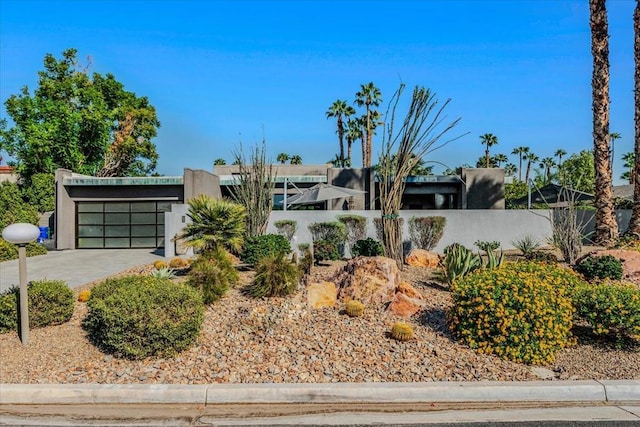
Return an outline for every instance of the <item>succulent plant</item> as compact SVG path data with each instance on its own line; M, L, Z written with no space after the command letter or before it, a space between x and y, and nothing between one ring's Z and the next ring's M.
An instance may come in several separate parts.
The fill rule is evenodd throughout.
M184 268L189 266L190 265L189 261L183 258L177 257L171 259L169 263L169 267L174 269L179 268Z
M176 275L175 269L166 267L164 268L157 269L152 271L150 275L155 278L164 279L171 279L175 277Z
M168 267L167 263L163 260L156 260L153 265L156 270L160 270L160 269Z
M346 303L345 308L345 312L348 316L353 317L359 317L363 315L365 307L364 304L356 300L351 300Z
M391 337L396 340L401 341L408 341L414 338L414 332L412 327L408 324L404 322L397 322L392 325L391 331Z

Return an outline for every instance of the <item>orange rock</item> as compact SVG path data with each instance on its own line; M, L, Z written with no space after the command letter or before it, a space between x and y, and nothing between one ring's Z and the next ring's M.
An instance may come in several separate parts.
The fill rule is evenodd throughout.
M386 303L392 300L396 289L400 281L400 272L394 260L380 256L376 257L360 257L350 260L342 269L338 270L330 280L338 285L338 300L345 302L354 299L359 301L366 305L373 305Z
M410 298L414 298L416 299L423 300L424 298L422 294L410 284L407 282L401 282L396 289L396 293L401 293L405 295Z
M423 308L423 302L416 298L409 298L405 293L397 292L388 307L388 311L397 315L404 317L410 317L415 314Z
M310 284L307 288L307 301L309 306L313 308L334 307L337 300L337 288L335 283L324 281L323 282Z
M410 266L421 267L434 268L438 267L439 263L439 258L437 254L428 251L423 249L414 249L406 256L405 263Z

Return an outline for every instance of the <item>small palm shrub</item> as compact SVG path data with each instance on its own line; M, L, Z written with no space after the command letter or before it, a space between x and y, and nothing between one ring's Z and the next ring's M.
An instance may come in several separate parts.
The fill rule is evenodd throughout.
M297 230L297 222L294 220L288 220L279 220L274 222L274 225L279 234L282 235L290 242L294 235Z
M400 341L408 341L414 339L414 331L412 327L408 324L404 322L397 322L392 325L392 327L390 332L390 336L394 339Z
M441 216L425 217L414 217L416 216L410 218L408 223L411 240L414 247L427 250L432 250L439 242L443 234L446 223L446 218Z
M351 249L351 251L354 257L361 256L365 256L370 257L383 255L384 251L382 244L378 241L371 238L366 238L368 239L359 240L355 243Z
M345 312L348 316L353 317L359 317L363 315L365 307L364 304L359 301L355 300L349 300L345 305Z
M282 254L277 256L272 256L266 257L259 261L256 267L256 275L254 281L246 289L247 293L256 298L280 296L285 296L294 292L298 285L300 277L300 271L296 265L288 260Z
M577 309L577 316L587 322L595 334L613 336L619 342L623 341L625 337L640 340L640 289L628 284L604 283L577 287L573 293L574 304Z
M204 308L201 296L196 290L188 286L174 283L168 280L138 275L109 279L93 288L92 295L88 302L89 311L83 325L93 343L103 351L126 359L140 359L148 357L169 357L193 345L199 336L204 318Z
M617 280L621 278L623 273L622 265L622 261L611 255L606 255L602 256L589 256L576 265L575 269L585 277L589 281L596 279L610 279Z
M521 238L519 238L511 242L514 247L521 251L522 255L526 257L530 254L537 250L541 245L541 243L531 235L526 235Z
M168 267L167 263L163 260L156 260L153 265L156 270L159 270L163 268L167 268Z
M268 234L264 235L247 237L241 256L242 261L249 264L254 265L260 260L265 257L283 254L285 255L290 253L291 249L289 241L282 235L276 234Z
M57 280L42 280L29 282L28 288L29 326L35 328L61 324L69 321L74 311L75 299L74 293L68 287L65 282ZM18 312L19 288L15 286L0 294L0 332L4 332L18 329Z
M452 286L453 305L448 314L449 324L455 337L480 353L493 354L505 359L528 364L543 364L553 362L556 352L570 344L574 310L570 295L576 287L583 285L584 281L573 271L553 265L525 262L518 262L499 269L480 269L454 282Z
M201 293L204 304L208 305L221 299L230 287L238 283L239 279L239 275L237 271L234 267L227 253L224 249L219 248L217 249L203 252L197 256L193 262L187 278L187 284L198 290Z
M188 267L189 267L190 264L188 260L180 257L175 257L170 260L168 267L174 269L182 269Z

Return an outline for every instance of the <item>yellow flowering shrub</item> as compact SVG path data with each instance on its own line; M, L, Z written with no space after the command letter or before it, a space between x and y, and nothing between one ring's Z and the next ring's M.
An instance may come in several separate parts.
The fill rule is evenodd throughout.
M593 332L598 335L610 335L614 337L620 342L627 338L640 340L640 289L630 284L610 282L606 281L598 284L581 286L577 288L573 294L573 300L576 307L578 317L588 322Z
M584 282L574 271L553 265L530 262L506 263L500 268L491 270L480 269L454 282L452 286L453 305L449 313L449 325L455 337L480 353L493 354L505 359L530 364L545 364L555 360L555 353L570 344L574 310L571 297L572 290Z

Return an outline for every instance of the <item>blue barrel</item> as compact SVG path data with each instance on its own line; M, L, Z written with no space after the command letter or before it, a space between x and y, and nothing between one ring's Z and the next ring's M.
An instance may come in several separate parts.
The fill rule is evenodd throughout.
M49 227L47 226L42 226L38 228L40 232L38 239L37 240L38 243L43 243L45 239L48 239L49 237Z

